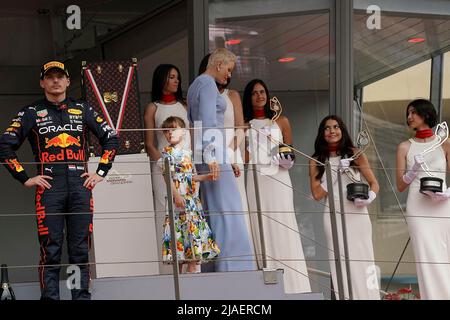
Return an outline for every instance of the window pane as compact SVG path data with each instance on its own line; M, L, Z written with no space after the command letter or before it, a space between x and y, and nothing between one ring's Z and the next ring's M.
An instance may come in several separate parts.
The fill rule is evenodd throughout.
M297 1L285 0L279 1L269 0L255 1L251 0L233 1L210 0L210 16L209 34L210 51L220 47L225 47L235 53L238 58L231 82L230 87L241 92L241 98L247 82L258 77L265 82L272 96L277 96L283 107L283 115L287 116L292 128L294 146L309 156L313 153L314 141L320 120L329 113L330 27L330 1ZM328 252L323 232L323 217L324 205L313 200L310 195L308 158L297 154L296 165L289 171L293 186L295 211L302 241L303 249L308 266L325 271L329 271ZM330 294L330 280L310 273L312 287L314 292L323 292L327 298ZM282 187L280 181L273 181Z
M408 240L409 233L404 216L408 191L398 192L396 186L396 155L398 144L412 137L414 133L406 126L406 108L408 103L417 98L430 99L431 57L450 45L450 22L447 15L450 10L450 2L434 0L425 1L417 0L400 0L396 1L374 0L354 0L354 74L355 86L362 89L362 103L363 113L356 109L355 116L356 120L361 120L361 128L370 130L373 140L366 152L373 170L380 185L380 191L375 203L369 209L372 221L375 258L381 269L383 290L391 277ZM388 290L394 293L398 288L412 285L415 292L419 292L415 264L415 260L410 243ZM447 77L444 81L444 102L442 112L443 119L450 119L449 104L449 69L447 69Z
M421 98L430 99L431 57L450 45L450 23L448 16L450 9L450 2L435 0L424 1L418 0L400 0L396 1L374 0L354 0L354 72L355 86L362 89L363 114L356 110L355 115L356 120L361 119L361 128L369 130L373 139L367 154L380 186L380 191L375 204L369 208L372 220L375 258L381 268L382 288L385 289L388 281L392 280L388 292L395 292L398 288L412 285L415 292L418 292L416 268L415 260L410 243L395 273L395 278L391 278L409 237L408 229L403 215L405 210L408 191L398 192L396 186L396 155L398 144L415 135L405 124L407 104L414 99ZM449 81L444 79L444 101L442 111L443 120L450 118L448 109Z

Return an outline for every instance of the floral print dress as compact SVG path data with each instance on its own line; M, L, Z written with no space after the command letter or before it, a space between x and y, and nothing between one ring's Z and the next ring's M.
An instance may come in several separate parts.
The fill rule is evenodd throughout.
M175 207L175 227L177 243L177 255L179 262L184 263L195 261L198 263L204 263L218 256L220 251L214 239L213 234L208 224L204 218L202 205L198 195L199 193L199 183L193 180L192 152L181 148L176 148L172 146L168 146L163 149L162 154L163 158L169 157L172 168L172 179L176 188L185 201L185 208L181 211ZM170 245L171 240L169 216L166 216L164 224L162 254L164 263L171 263L173 260Z

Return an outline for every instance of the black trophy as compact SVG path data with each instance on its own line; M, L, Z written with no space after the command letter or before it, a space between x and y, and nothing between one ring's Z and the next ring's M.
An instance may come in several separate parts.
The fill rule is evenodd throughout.
M420 178L420 192L424 194L428 191L435 192L443 192L443 179L437 177L432 174L429 169L428 165L424 162L421 167L428 176ZM445 121L437 125L435 133L436 137L436 142L429 148L423 151L421 154L424 155L431 152L435 150L439 147L447 140L449 135L447 123Z
M8 273L7 266L6 264L2 264L1 267L1 278L0 297L0 301L7 300L16 300L15 297L14 293L9 283Z
M356 175L353 168L345 168L344 172L353 182L347 185L347 198L349 201L353 201L357 198L364 199L369 199L369 186L365 183L361 181L361 177ZM359 151L349 158L350 162L356 160L367 148L370 142L368 132L366 130L359 132L357 139L357 144Z

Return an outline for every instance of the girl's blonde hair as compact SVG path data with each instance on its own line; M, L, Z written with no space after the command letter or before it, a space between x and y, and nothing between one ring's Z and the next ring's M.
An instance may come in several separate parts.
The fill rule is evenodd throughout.
M175 116L171 116L164 120L161 126L161 128L176 128L177 124L180 128L186 128L186 125L183 119L179 117Z

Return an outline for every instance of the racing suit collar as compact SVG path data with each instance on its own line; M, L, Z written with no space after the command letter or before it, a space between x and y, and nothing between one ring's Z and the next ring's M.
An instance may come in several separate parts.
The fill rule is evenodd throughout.
M44 102L46 106L51 107L52 107L59 110L64 109L66 109L71 100L69 97L67 97L62 101L58 103L53 102L49 101L45 96L44 98Z

